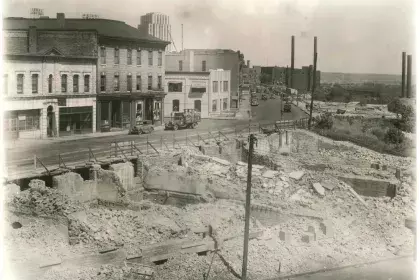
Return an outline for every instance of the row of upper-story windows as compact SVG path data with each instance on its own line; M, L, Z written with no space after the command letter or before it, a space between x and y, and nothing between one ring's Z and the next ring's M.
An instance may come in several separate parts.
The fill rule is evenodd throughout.
M208 70L207 67L206 61L204 60L203 59L202 64L201 71L205 72L206 71ZM183 60L180 60L178 61L179 71L183 71Z
M25 74L20 73L16 75L16 90L17 94L23 94L25 89ZM39 74L34 73L30 75L31 81L31 90L33 94L37 94L39 91ZM69 92L68 78L68 74L62 74L60 78L61 78L61 92L65 93ZM79 84L79 74L75 74L73 77L72 92L77 93L80 91ZM90 92L90 75L83 75L83 92ZM4 73L3 80L3 94L8 94L9 90L9 75ZM53 93L53 81L54 79L52 74L50 74L47 79L48 85L48 93Z
M140 66L142 65L142 50L137 50L127 49L127 65L133 65L136 63L135 65ZM105 47L101 47L100 52L100 63L102 64L106 64L107 62L107 54L106 49ZM116 47L113 51L114 57L114 64L120 64L120 49ZM154 51L147 51L148 53L148 63L147 61L148 66L153 66ZM163 55L162 51L158 51L158 62L157 66L162 66L163 64ZM133 60L134 54L136 54L134 59Z
M220 92L228 92L229 90L229 82L227 81L220 81ZM213 81L213 86L212 84L213 91L214 93L219 92L219 81Z
M126 78L126 89L128 92L135 91L141 91L142 89L142 76L140 75L136 75L135 80L134 91L133 88L133 78L131 74L128 74ZM121 81L120 76L117 72L112 78L112 90L116 92L117 92L121 91ZM101 74L100 79L100 91L103 92L107 91L107 77L105 74ZM150 90L154 89L153 84L153 77L152 75L148 75L147 80L147 89ZM157 79L157 89L161 90L162 88L162 76L158 76Z

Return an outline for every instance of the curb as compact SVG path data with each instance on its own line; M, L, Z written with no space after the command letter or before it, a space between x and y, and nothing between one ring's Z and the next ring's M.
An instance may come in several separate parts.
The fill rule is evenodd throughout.
M407 258L413 258L413 255L401 255L403 256L391 257L393 258L384 259L373 261L361 263L342 266L335 267L331 268L317 270L308 272L293 274L282 276L263 279L266 280L273 280L292 279L298 277L310 275L314 274L327 272L339 270L349 268L353 268L366 265L371 265L379 263L384 262L402 259Z

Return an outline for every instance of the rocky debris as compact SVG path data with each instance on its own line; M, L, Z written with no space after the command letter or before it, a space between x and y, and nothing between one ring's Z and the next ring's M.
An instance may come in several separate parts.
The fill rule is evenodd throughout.
M212 157L212 160L217 163L222 165L227 166L231 165L231 162L230 162L226 160L215 157Z
M329 181L324 181L320 183L322 184L321 185L326 189L330 191L332 191L336 186L333 182Z
M269 170L268 170L261 175L265 178L273 179L278 173L277 171Z
M45 186L45 181L35 179L30 182L29 186L30 188L18 194L14 195L7 207L12 210L24 213L33 214L44 216L55 216L57 215L66 216L74 212L83 210L84 206L76 201L73 201L68 197L57 190Z
M319 183L313 183L312 185L314 189L319 195L324 196L325 194L325 190L321 184Z
M290 177L296 180L301 180L305 173L303 172L305 171L293 171L295 172L291 172L289 175L289 177Z

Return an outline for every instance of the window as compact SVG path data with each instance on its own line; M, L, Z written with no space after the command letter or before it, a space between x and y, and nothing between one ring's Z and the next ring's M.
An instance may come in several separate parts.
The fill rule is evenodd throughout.
M215 92L213 93L218 92L218 82L217 81L213 81L213 92Z
M117 48L115 49L114 50L114 64L119 64L119 49Z
M89 92L90 90L90 77L89 75L85 75L84 78L84 92Z
M105 74L101 74L100 81L100 91L102 92L106 91L106 78Z
M48 78L48 93L52 93L53 80L53 76L51 73Z
M101 64L106 64L106 51L105 47L101 47L100 52Z
M127 65L131 65L132 63L132 51L133 50L129 49L127 51Z
M137 58L136 56L137 61L137 65L141 65L141 50L137 50Z
M61 88L63 93L66 93L67 91L67 75L65 74L64 73L61 77Z
M179 100L175 99L177 100L173 100L172 103L172 107L173 107L172 111L175 112L179 112Z
M206 61L202 61L202 71L206 71Z
M119 76L120 75L116 74L114 76L114 91L119 91L120 86L119 83Z
M73 78L73 92L78 93L79 91L79 77L78 75L74 75Z
M4 90L3 94L8 94L8 75L6 74L4 74L3 79L3 90Z
M229 99L225 98L223 100L223 110L227 110L228 100Z
M181 59L179 62L179 71L183 71L183 62Z
M158 89L162 89L162 76L158 76Z
M19 94L23 94L24 88L24 75L22 74L17 74L17 93Z
M213 100L212 103L212 110L213 112L217 111L217 100Z
M148 65L151 66L153 65L153 51L149 51L148 54Z
M32 93L38 93L38 74L32 74Z
M139 75L137 75L136 80L136 89L137 91L141 91L141 76Z
M228 92L228 81L223 81L223 90L224 92Z
M150 74L148 77L148 90L151 90L152 88L152 77Z
M127 91L130 92L132 91L132 77L130 73L128 76L127 74Z
M182 83L168 83L168 92L182 92Z
M158 55L158 66L162 66L162 52L159 52Z

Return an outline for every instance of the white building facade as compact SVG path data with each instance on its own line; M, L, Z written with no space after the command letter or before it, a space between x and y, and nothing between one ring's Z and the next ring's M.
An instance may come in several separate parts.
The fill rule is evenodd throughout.
M218 115L229 110L230 103L230 71L220 70L211 70L207 72L189 72L167 71L165 74L165 92L168 93L165 99L164 107L165 117L170 117L172 112L183 112L184 109L194 109L201 113L201 118L208 118L214 115Z

